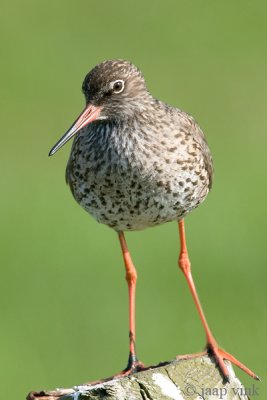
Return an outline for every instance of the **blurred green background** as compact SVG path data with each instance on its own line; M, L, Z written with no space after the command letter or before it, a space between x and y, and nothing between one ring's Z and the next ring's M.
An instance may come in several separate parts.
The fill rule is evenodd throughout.
M14 399L23 399L31 389L65 387L111 375L126 366L128 352L127 288L124 279L124 268L117 238L113 231L97 223L75 203L64 181L64 172L70 149L70 143L52 158L47 158L48 151L75 119L85 104L80 89L85 74L96 64L105 59L116 58L129 59L141 68L153 95L193 114L206 133L215 160L215 180L213 190L204 204L186 218L188 242L195 280L210 324L219 343L262 377L263 383L256 383L262 400L266 398L267 267L266 262L266 167L267 125L266 111L267 89L267 6L265 1L130 1L36 1L3 0L1 4L0 26L1 34L1 194L0 365L1 383ZM126 235L139 275L137 297L137 344L139 356L147 365L170 359L176 355L200 351L204 345L205 337L183 276L177 267L178 237L176 223L170 223L160 227ZM254 382L242 372L236 370L243 383L249 388Z

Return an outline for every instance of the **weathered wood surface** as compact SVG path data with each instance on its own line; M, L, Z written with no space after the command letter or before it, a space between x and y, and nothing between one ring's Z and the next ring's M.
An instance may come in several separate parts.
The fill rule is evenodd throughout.
M219 371L212 360L207 355L195 358L177 360L144 370L126 377L112 379L101 384L77 386L69 389L59 389L51 391L33 392L28 395L27 399L35 400L126 400L216 400L220 399L227 400L249 400L245 389L234 373L231 364L226 362L230 373L230 383L224 383ZM259 389L254 386L252 381L251 388Z

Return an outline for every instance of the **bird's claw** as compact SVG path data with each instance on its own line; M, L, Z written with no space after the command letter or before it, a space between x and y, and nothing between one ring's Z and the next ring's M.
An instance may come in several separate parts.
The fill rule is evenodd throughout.
M225 380L229 383L229 372L226 365L225 366L224 360L227 360L238 367L254 379L259 380L259 377L252 371L239 361L233 356L229 353L225 351L218 347L218 346L216 342L214 343L208 343L207 346L207 351L208 355L212 356L214 359Z
M229 382L229 372L224 360L227 360L241 369L254 379L259 380L261 379L253 372L243 364L230 354L218 347L217 343L213 340L212 343L207 343L206 350L200 353L180 355L175 358L178 360L185 360L193 358L200 357L207 355L213 358L223 377L226 382Z

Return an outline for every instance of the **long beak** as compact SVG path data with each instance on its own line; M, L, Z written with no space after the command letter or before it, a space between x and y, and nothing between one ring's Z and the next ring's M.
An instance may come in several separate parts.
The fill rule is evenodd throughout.
M101 107L97 107L90 104L90 105L86 106L82 113L80 115L71 127L62 137L53 147L49 152L49 156L52 156L54 154L66 143L83 127L97 119L101 111Z

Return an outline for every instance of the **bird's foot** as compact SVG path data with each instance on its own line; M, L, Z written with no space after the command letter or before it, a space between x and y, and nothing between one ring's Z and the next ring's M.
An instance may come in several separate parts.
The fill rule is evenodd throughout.
M213 356L216 363L224 378L228 383L229 381L229 372L223 360L227 360L238 367L254 379L259 380L260 380L258 376L248 368L229 353L219 348L217 343L215 342L217 341L210 341L212 342L207 344L207 353L211 356Z
M145 367L143 363L138 360L135 354L130 353L129 356L127 367L123 370L107 378L106 378L96 381L87 382L83 385L94 385L104 383L113 379L124 377L140 371L145 369Z
M125 369L115 376L118 377L123 376L127 376L133 373L139 372L140 371L144 369L145 367L143 363L139 361L136 355L130 352L127 366Z
M174 358L177 360L187 360L195 358L200 357L207 355L207 351L204 351L202 352L190 354L178 355Z
M138 360L136 355L130 352L129 356L128 363L125 369L109 378L108 380L116 378L118 378L131 375L132 374L140 371L145 369L145 367L143 363Z
M192 354L180 355L175 358L178 360L185 360L189 359L203 356L208 355L214 358L215 362L221 373L225 381L229 382L229 372L223 360L227 360L241 369L254 379L259 380L261 379L253 372L243 364L230 354L223 350L219 348L215 340L212 340L206 347L206 351L199 353Z

